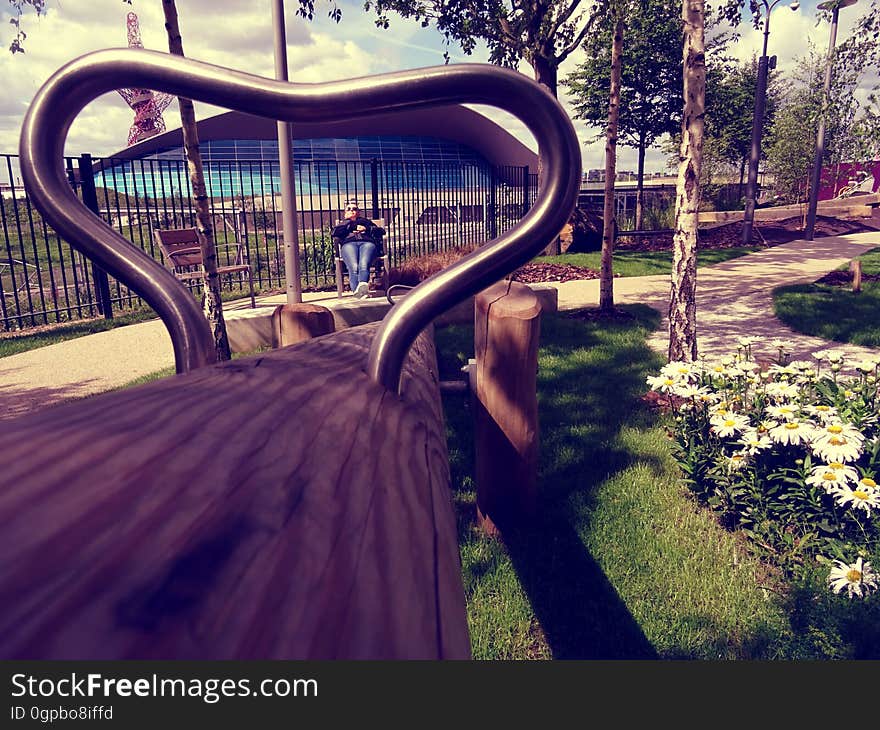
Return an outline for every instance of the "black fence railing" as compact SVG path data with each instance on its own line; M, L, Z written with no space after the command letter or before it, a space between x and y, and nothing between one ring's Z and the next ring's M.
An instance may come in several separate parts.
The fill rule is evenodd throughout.
M418 163L397 161L328 161L294 162L294 192L300 251L301 274L303 290L331 289L334 285L334 264L330 232L349 200L356 199L367 214L386 219L385 245L392 267L411 257L461 246L479 245L500 234L520 220L537 196L537 176L526 167L510 166L495 167L471 162ZM20 183L17 156L1 155L0 186L3 196L0 212L0 312L3 330L17 330L57 322L102 316L144 305L134 293L84 258L45 223ZM155 229L195 226L195 210L185 161L175 160L124 160L83 157L64 159L70 184L85 204L134 245L164 263L151 233ZM263 293L285 289L280 177L279 163L239 161L209 161L205 173L217 245L239 241L245 245L253 271L255 287ZM244 283L237 279L223 283L230 290L241 291ZM225 250L221 245L218 251L222 265Z

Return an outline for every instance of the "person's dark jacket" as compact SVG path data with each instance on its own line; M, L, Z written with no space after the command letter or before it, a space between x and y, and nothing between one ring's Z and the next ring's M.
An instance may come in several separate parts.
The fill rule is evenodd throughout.
M339 239L343 242L370 241L378 244L378 236L384 233L384 230L375 225L371 220L359 216L353 220L348 220L333 229L332 236ZM364 226L366 230L362 232L357 231L357 226Z

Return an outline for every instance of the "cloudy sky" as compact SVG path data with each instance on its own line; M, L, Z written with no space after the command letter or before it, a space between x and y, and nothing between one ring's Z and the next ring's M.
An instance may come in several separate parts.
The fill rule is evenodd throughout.
M39 18L30 13L23 20L26 53L13 55L6 51L11 35L7 0L0 0L0 75L5 89L0 99L0 153L17 153L21 122L31 99L44 81L68 61L90 51L127 45L126 14L131 11L138 13L143 44L150 50L168 51L160 0L135 0L130 6L119 0L48 0L48 12ZM375 29L370 15L364 13L360 0L342 0L343 20L338 24L326 17L326 4L316 1L316 18L310 22L295 16L296 0L286 0L289 79L298 82L318 82L443 64L444 43L441 34L392 15L390 30ZM271 0L177 0L177 5L185 53L189 57L263 76L274 77ZM107 94L89 105L76 120L68 136L66 154L110 155L124 146L133 115L118 94ZM771 12L769 53L777 55L780 72L793 68L795 59L807 53L811 42L823 54L828 46L829 24L816 24L816 0L806 0L795 13L782 1ZM577 121L575 126L583 143L583 169L604 167L603 143L593 141L597 131ZM742 60L761 53L762 31L743 24L741 41L728 50ZM480 109L534 149L534 141L518 120L488 107ZM838 43L848 37L861 9L859 5L841 10ZM488 56L482 47L466 58L457 48L449 48L451 62L485 62ZM621 146L618 156L618 169L635 169L635 150ZM664 170L666 158L658 151L649 151L646 167L649 172ZM559 78L573 70L582 56L574 53L562 66ZM197 103L197 114L201 119L223 110ZM164 114L169 129L179 125L174 104ZM524 63L519 70L531 76L531 69ZM563 88L561 101L567 106Z

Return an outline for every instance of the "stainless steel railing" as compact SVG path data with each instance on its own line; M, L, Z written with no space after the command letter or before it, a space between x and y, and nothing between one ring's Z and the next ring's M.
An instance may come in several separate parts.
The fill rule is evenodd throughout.
M373 340L367 364L367 374L388 388L396 391L404 358L413 340L437 315L507 275L539 253L561 231L576 203L581 177L580 149L571 121L557 101L539 85L517 72L483 64L440 66L318 84L296 84L277 81L164 53L129 49L109 49L84 55L61 68L41 87L30 106L23 125L20 146L22 176L33 201L53 227L75 247L144 298L156 310L171 333L178 373L199 367L213 361L214 345L208 324L195 300L167 269L132 245L84 207L71 190L63 170L63 151L69 125L90 101L123 85L163 91L239 111L291 122L322 122L449 103L487 104L508 111L521 119L536 138L543 167L541 186L532 209L515 227L416 287L382 322Z

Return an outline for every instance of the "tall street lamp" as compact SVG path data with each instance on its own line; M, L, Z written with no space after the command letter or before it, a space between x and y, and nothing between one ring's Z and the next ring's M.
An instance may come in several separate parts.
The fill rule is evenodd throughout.
M750 154L747 181L744 218L742 234L742 241L745 245L751 242L756 202L757 179L761 145L761 139L766 99L766 93L768 70L775 67L776 56L768 60L767 53L770 17L771 11L780 0L767 1L761 0L764 10L763 49L758 62L758 70L755 97ZM789 6L792 11L796 11L799 7L799 2L792 2Z
M826 117L829 101L834 49L836 41L838 18L840 8L854 5L858 0L828 0L817 4L818 8L832 11L832 16L829 46L826 61L824 87L821 112L818 124L817 137L810 190L806 223L804 235L806 240L813 240L818 201L818 193L821 180L822 162L824 155L824 144Z

